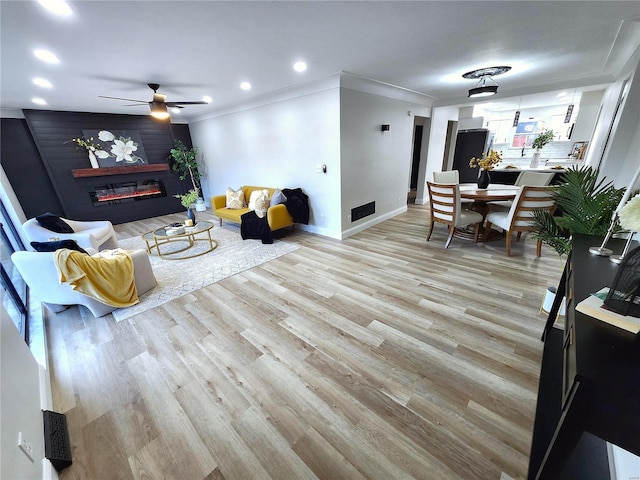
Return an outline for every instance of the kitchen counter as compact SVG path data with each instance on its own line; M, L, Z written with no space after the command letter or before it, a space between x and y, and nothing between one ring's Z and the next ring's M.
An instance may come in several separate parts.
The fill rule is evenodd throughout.
M493 171L556 171L561 172L573 166L578 166L582 165L582 161L568 160L565 158L541 158L538 167L534 168L530 168L531 158L523 157L516 158L503 158L502 162ZM511 165L513 165L513 168L505 168ZM552 168L560 165L562 168Z

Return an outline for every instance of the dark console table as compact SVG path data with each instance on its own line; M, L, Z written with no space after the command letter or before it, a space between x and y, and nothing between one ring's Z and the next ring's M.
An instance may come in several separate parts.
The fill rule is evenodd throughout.
M611 285L619 266L604 258L589 253L589 246L600 246L602 237L578 236L573 240L572 252L568 259L558 292L566 297L566 314L564 330L554 328L551 314L543 335L544 348L528 476L529 480L560 479L600 480L610 478L606 449L607 441L640 456L640 336L575 311L575 305L600 288ZM617 253L622 251L625 242L613 239L607 246ZM559 306L561 298L559 294L554 307Z

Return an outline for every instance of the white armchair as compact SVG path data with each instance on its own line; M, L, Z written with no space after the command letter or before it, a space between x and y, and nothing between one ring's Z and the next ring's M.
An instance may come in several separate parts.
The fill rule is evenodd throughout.
M68 284L60 284L54 258L55 252L39 252L19 251L11 254L11 260L36 298L47 306L52 312L57 313L65 309L70 305L83 305L89 309L95 317L101 317L113 311L116 307L104 304L75 290ZM156 281L147 253L143 250L136 250L130 252L133 263L136 289L139 296L155 287Z
M113 249L118 248L117 238L111 222L107 221L78 221L62 218L61 219L71 227L74 231L73 233L58 233L47 229L40 225L36 219L33 218L26 221L22 226L24 232L29 241L46 242L55 237L61 240L68 239L73 239L84 249L91 248L97 251L105 249Z

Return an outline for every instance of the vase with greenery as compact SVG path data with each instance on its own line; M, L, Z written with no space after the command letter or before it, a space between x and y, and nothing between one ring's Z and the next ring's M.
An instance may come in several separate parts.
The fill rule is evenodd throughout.
M534 139L532 143L532 147L534 150L531 163L529 168L537 168L538 166L542 148L547 144L554 140L555 132L552 130L544 130Z
M541 149L553 140L555 136L555 132L552 130L545 130L538 135L532 142L532 148L537 149Z
M559 255L569 254L571 247L571 235L576 234L583 234L605 236L608 230L613 213L622 199L625 189L616 189L611 182L606 182L605 178L599 179L599 171L589 166L584 166L580 168L572 168L563 173L553 195L557 209L554 215L541 211L533 211L533 220L536 230L533 234L533 238L541 240L555 249Z
M197 193L196 199L200 196L201 188L201 175L197 158L198 151L196 147L187 148L182 141L176 140L174 143L174 148L170 150L170 155L173 162L172 168L179 176L180 180L184 180L188 178L191 182L194 189Z
M180 199L181 204L186 208L187 214L187 218L192 220L192 222L195 226L196 221L195 218L195 214L193 206L196 201L199 197L198 191L194 189L190 189L186 194L182 194L174 195L174 197Z

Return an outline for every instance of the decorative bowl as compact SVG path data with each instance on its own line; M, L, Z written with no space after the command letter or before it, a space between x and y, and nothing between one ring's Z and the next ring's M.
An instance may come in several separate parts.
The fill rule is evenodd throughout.
M182 234L186 231L184 227L168 227L164 229L166 233L169 236L177 235Z

